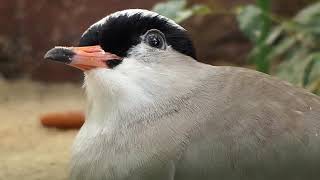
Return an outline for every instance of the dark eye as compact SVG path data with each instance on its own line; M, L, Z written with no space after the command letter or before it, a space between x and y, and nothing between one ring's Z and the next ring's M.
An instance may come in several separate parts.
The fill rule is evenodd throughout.
M144 41L149 45L152 47L160 49L165 49L166 46L165 39L164 35L158 30L153 29L151 30L150 30L146 33Z

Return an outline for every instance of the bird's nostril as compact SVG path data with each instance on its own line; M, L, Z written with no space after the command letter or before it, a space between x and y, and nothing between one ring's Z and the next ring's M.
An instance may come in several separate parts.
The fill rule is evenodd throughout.
M106 65L111 69L115 67L120 64L121 64L122 60L123 59L111 59L107 61L106 60Z

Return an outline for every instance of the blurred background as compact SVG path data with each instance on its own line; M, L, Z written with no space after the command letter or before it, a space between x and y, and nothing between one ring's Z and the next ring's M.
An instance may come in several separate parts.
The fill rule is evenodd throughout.
M304 88L313 93L320 95L320 1L316 0L170 0L166 1L154 0L60 0L53 1L44 0L0 0L0 133L0 179L31 179L67 179L68 173L69 150L77 130L62 130L43 127L38 119L41 115L50 112L75 111L83 111L85 104L85 97L81 87L83 76L80 71L63 65L45 61L42 58L47 50L57 45L68 46L75 46L83 32L93 23L111 13L120 10L131 8L140 8L153 10L174 20L187 29L195 44L199 61L214 65L226 65L247 67L270 74Z

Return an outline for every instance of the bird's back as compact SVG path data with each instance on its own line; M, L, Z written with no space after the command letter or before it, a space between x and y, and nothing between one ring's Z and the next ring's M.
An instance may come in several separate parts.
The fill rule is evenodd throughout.
M200 80L202 85L199 91L195 90L194 96L190 99L191 109L198 109L198 113L189 114L190 120L196 121L197 127L190 132L187 144L181 156L176 162L175 179L276 179L320 179L320 127L320 98L299 88L294 87L287 83L257 72L245 69L229 67L211 67L205 71L211 72L205 77Z

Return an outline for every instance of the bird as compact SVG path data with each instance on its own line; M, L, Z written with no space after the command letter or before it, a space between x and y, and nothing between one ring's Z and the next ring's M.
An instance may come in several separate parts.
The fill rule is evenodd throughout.
M110 14L92 25L83 33L77 47L56 46L45 54L44 59L59 62L79 69L84 72L84 87L87 98L86 120L76 137L72 149L72 156L70 162L70 180L203 180L224 179L229 180L310 179L320 179L320 98L312 93L266 74L245 68L225 66L214 66L202 63L197 58L195 48L187 30L170 19L149 10L137 9L127 9Z

